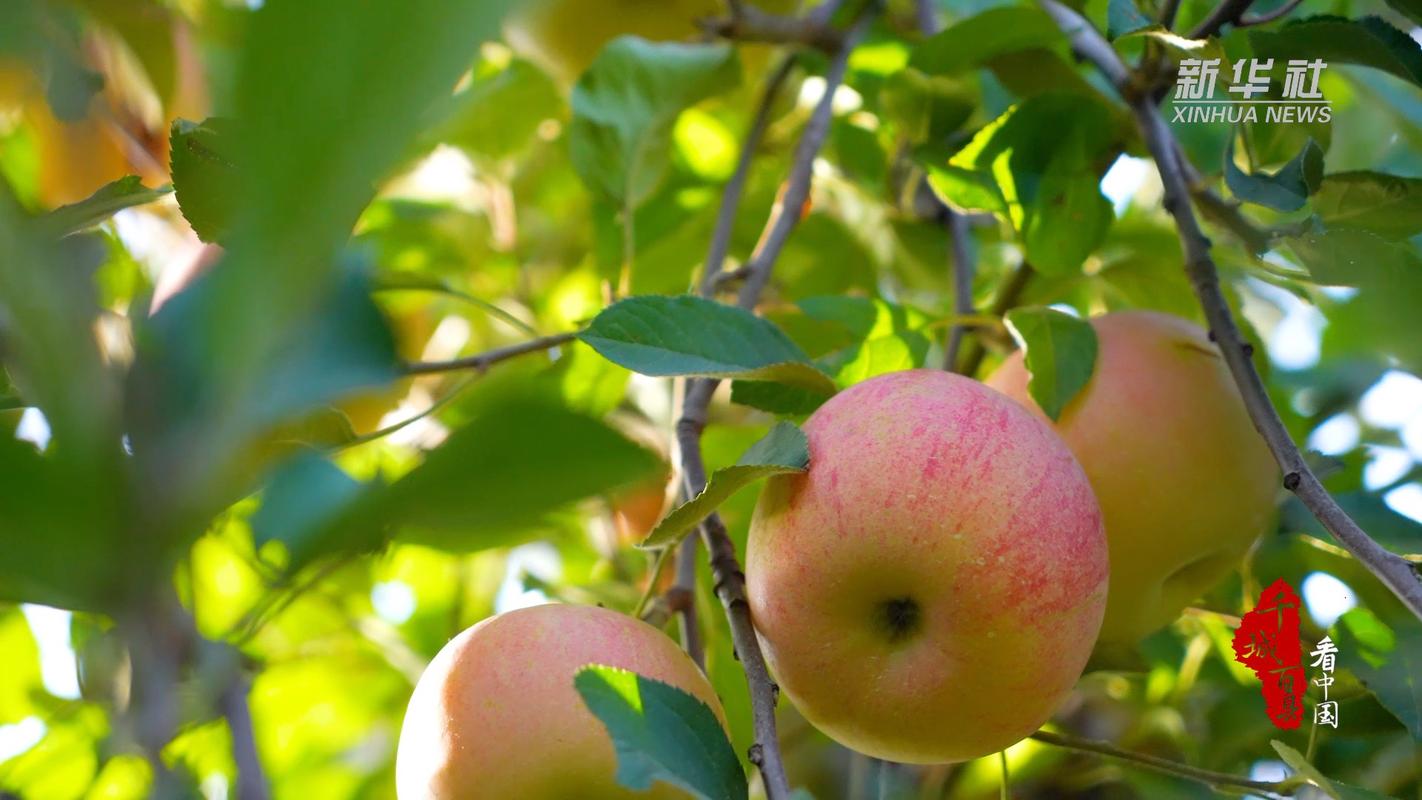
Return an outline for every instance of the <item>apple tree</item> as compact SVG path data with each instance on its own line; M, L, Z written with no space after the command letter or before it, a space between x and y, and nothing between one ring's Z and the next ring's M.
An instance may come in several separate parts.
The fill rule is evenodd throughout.
M1409 797L1422 792L1422 4L1406 0L8 0L0 25L0 798L708 798Z

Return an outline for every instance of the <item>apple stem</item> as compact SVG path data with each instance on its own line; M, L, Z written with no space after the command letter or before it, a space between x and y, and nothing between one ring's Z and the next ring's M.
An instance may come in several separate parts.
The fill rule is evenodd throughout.
M1185 269L1201 305L1210 330L1239 389L1251 419L1281 468L1284 487L1294 493L1335 539L1387 586L1411 612L1422 619L1422 581L1411 563L1380 546L1338 504L1314 474L1280 418L1251 359L1252 349L1240 330L1220 286L1218 272L1210 252L1210 243L1193 212L1190 176L1194 170L1157 107L1155 93L1142 84L1141 76L1131 71L1092 24L1075 11L1053 0L1038 1L1068 38L1076 55L1090 62L1107 77L1131 109L1158 170L1165 191L1164 206L1175 221L1185 258ZM1246 10L1250 2L1223 0L1235 18Z

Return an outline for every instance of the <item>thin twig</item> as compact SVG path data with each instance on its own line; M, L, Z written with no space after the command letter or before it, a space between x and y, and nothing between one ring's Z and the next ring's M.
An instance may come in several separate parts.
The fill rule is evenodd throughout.
M566 332L547 336L469 356L444 361L424 362L412 362L404 365L403 370L406 374L419 375L470 369L482 371L495 364L520 355L547 350L571 341L578 336L578 332Z
M1104 73L1127 99L1159 171L1165 195L1164 205L1175 221L1185 258L1185 267L1207 319L1211 333L1239 389L1251 419L1272 452L1283 473L1283 486L1294 493L1337 541L1384 583L1412 612L1422 619L1422 584L1412 564L1382 547L1362 530L1335 501L1314 474L1282 422L1251 359L1253 348L1241 333L1221 289L1217 269L1210 253L1210 242L1199 226L1190 201L1187 161L1166 122L1147 92L1133 97L1125 90L1132 85L1131 75L1106 40L1076 12L1052 0L1038 0L1070 39L1074 50Z
M973 300L973 279L974 268L969 243L969 227L966 216L947 208L947 225L951 239L951 261L954 290L954 313L961 318L973 315L975 311ZM959 323L951 326L945 350L943 368L950 371L956 370L962 343L969 326Z
M750 691L756 741L748 757L759 768L768 800L783 800L789 796L789 787L780 751L775 713L779 690L771 678L753 625L745 590L745 579L732 541L719 515L712 513L699 526L702 540L707 549L716 592L726 612L735 650L743 666ZM801 209L809 194L815 160L827 136L832 114L833 95L845 76L850 51L864 33L878 5L868 5L847 34L841 38L826 74L824 92L803 131L781 197L747 266L748 273L737 300L743 308L754 309L768 280L772 266L801 217ZM707 484L707 474L699 440L706 424L709 403L719 381L693 378L686 382L681 417L675 426L686 496L697 496ZM810 13L818 19L828 19L841 0L828 0ZM704 281L704 291L714 288L714 273L711 281Z
M1266 24L1286 16L1294 10L1301 4L1302 0L1290 0L1274 10L1250 16L1242 15L1236 23L1237 27L1248 27Z
M767 12L747 3L741 3L730 17L698 20L699 27L708 34L743 43L761 43L808 46L831 53L840 49L843 43L843 33L829 25L827 15L810 14L802 17L783 15Z
M1180 4L1180 0L1165 0L1160 10L1158 21L1161 26L1167 30L1173 28Z
M798 58L794 53L785 56L766 82L759 100L755 116L743 142L735 171L725 187L703 272L700 288L702 296L713 297L721 285L733 274L743 277L750 274L749 264L730 272L722 272L729 248L735 221L745 190L753 160L769 127L774 105ZM673 589L690 598L677 609L683 647L698 665L704 664L704 647L697 618L696 594L698 543L695 537L688 537L677 548L676 575ZM691 398L695 380L685 382L683 405Z
M1255 0L1223 0L1188 36L1192 39L1204 39L1216 34L1227 24L1237 23Z
M1254 780L1241 776L1204 769L1160 757L1120 749L1107 742L1080 738L1072 736L1044 731L1036 731L1029 738L1051 745L1074 751L1106 756L1129 762L1160 773L1193 780L1212 787L1227 787L1267 793L1276 796L1286 794L1297 785L1297 781L1270 782Z
M939 29L934 0L917 0L915 4L916 20L920 33L926 38L932 36L937 33Z
M793 53L785 56L766 82L759 100L755 117L742 145L735 171L725 187L714 230L703 270L700 293L704 296L713 296L721 280L730 274L721 272L728 252L736 218L754 158L769 126L774 105L795 64L797 56Z
M833 98L847 71L848 55L865 31L870 16L865 14L856 22L832 60L824 78L823 94L813 111L801 135L784 188L772 213L772 219L748 263L749 273L738 294L738 304L749 310L754 307L768 282L772 266L800 220L803 207L809 197L815 160L828 135L833 117ZM816 11L838 4L838 0L829 0Z
M999 287L988 313L995 318L1000 318L1016 306L1021 295L1033 275L1033 270L1028 262L1022 261ZM960 375L975 376L986 354L986 349L979 336L972 341L959 369Z
M128 609L117 618L118 629L127 647L132 667L131 699L127 715L134 739L141 746L154 774L149 796L163 800L185 796L181 779L167 764L161 754L176 735L181 723L179 688L183 666L189 660L195 634L175 594L169 588L161 588Z
M975 312L972 294L975 265L972 260L969 242L970 228L968 216L942 203L934 194L935 200L950 235L951 258L950 265L954 291L954 312L959 317L971 316ZM943 369L950 371L956 371L963 340L969 328L961 323L950 326L945 346ZM916 0L916 15L920 33L926 37L934 35L939 30L933 0ZM923 192L925 184L921 183L919 189Z
M239 800L268 800L271 795L256 748L253 724L249 706L247 681L239 665L234 668L234 674L219 698L219 706L231 732L233 755L237 770L235 797Z

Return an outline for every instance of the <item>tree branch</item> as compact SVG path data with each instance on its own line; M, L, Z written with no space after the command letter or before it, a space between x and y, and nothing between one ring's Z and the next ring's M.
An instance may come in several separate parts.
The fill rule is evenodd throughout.
M745 672L750 691L756 740L748 756L760 770L768 800L785 800L790 792L780 752L775 714L779 688L771 678L753 625L745 590L745 578L729 535L718 514L712 513L700 526L701 538L707 549L716 593L725 609L735 650ZM815 160L827 136L831 122L833 95L845 76L849 54L866 29L878 4L871 3L837 44L825 78L824 92L804 128L783 190L765 230L746 267L746 279L738 295L738 305L753 310L768 280L773 265L801 217L801 209L809 195ZM719 382L712 379L689 379L685 385L681 416L675 427L686 496L695 496L705 488L708 479L699 441L706 424L710 400ZM713 244L713 248L702 283L702 294L714 293L725 245ZM685 563L694 584L694 549L688 542L679 560L679 579ZM841 0L828 0L810 13L814 19L828 19ZM775 77L762 100L762 110L773 101ZM733 214L738 202L723 199L722 214ZM741 192L744 184L736 184L727 190ZM723 217L718 223L729 231L729 221ZM746 145L753 146L756 140L749 136Z
M749 274L739 293L738 302L743 307L749 309L754 307L769 279L771 268L800 219L802 209L809 197L814 162L827 137L833 116L833 95L843 82L847 68L848 55L864 32L871 15L864 14L855 23L835 53L824 79L824 91L802 133L784 189L772 212L772 219L748 264ZM814 14L832 5L838 5L839 0L827 0Z
M749 275L749 264L729 273L723 271L735 222L754 158L769 127L774 105L794 67L798 55L792 53L785 56L766 82L759 100L753 122L742 144L735 171L725 187L703 272L700 288L701 295L711 298L732 274ZM698 665L704 665L704 648L698 622L695 598L698 547L697 538L687 537L678 548L673 591L688 598L677 607L682 646ZM685 382L683 405L693 402L709 402L709 395L702 401L698 395L705 389L692 390L697 384L694 380Z
M1227 773L1216 772L1155 756L1120 749L1107 742L1087 739L1040 730L1028 737L1053 746L1078 752L1101 755L1129 762L1153 771L1196 781L1215 788L1226 787L1266 793L1277 797L1288 793L1299 784L1297 780L1277 782L1259 781Z
M975 313L972 292L975 268L969 247L970 226L967 215L958 212L933 195L933 199L943 218L951 238L951 271L954 289L954 314L963 318ZM943 369L951 371L956 371L964 337L969 327L959 323L950 326L943 359ZM916 17L920 32L926 37L932 36L939 31L933 0L916 0ZM926 181L919 184L919 191L932 191L926 189Z
M1203 39L1216 34L1227 24L1237 23L1255 0L1223 0L1188 36L1193 39Z
M1015 307L1033 274L1033 270L1028 262L1022 261L1000 286L989 310L991 316L1000 318ZM958 371L962 374L971 377L976 374L986 354L980 334L971 344Z
M219 708L231 731L233 754L237 770L237 777L234 795L237 800L268 800L271 796L256 747L252 720L248 703L248 686L240 664L235 666L235 672L219 698Z
M951 239L951 259L954 290L954 309L957 316L965 318L974 314L973 291L974 267L969 247L969 226L966 216L946 207L947 225ZM959 323L951 326L944 354L944 369L951 371L956 370L963 338L969 326Z
M1282 470L1284 487L1293 492L1338 542L1379 578L1412 612L1422 619L1422 584L1412 564L1379 545L1363 531L1331 497L1306 462L1271 403L1265 387L1252 362L1252 346L1244 339L1222 292L1209 241L1200 228L1191 205L1188 162L1149 93L1130 93L1133 77L1105 39L1077 13L1053 0L1038 0L1071 41L1073 49L1103 72L1126 98L1160 174L1165 193L1164 205L1175 221L1185 258L1185 267L1208 322L1211 333L1241 393L1248 413Z
M797 60L796 54L792 53L785 56L766 82L761 94L754 119L742 145L735 171L725 187L710 245L704 265L700 291L703 296L713 296L722 278L730 274L722 271L729 248L736 218L754 158L769 126L774 105Z
M1301 4L1302 0L1290 0L1274 10L1251 16L1242 15L1236 22L1237 27L1251 27L1266 24L1286 16L1294 10Z
M828 25L828 14L811 13L802 17L776 14L764 11L748 3L741 2L733 5L731 17L698 20L698 24L707 34L744 43L785 44L807 46L830 53L838 51L843 43L844 33Z
M469 369L482 371L495 364L520 355L547 350L574 340L579 335L576 331L551 335L465 357L435 362L412 362L404 365L403 370L406 374L413 375L428 374Z

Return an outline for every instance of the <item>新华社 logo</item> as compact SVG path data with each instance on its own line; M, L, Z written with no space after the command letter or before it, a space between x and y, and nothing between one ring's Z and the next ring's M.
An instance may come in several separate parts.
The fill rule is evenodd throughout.
M1172 122L1280 122L1284 123L1315 122L1327 123L1331 120L1332 108L1319 87L1321 77L1328 64L1321 59L1291 59L1285 62L1282 84L1277 95L1272 94L1275 59L1240 59L1228 65L1220 58L1205 59L1191 58L1180 61L1174 94ZM1217 88L1224 88L1223 96L1217 96Z

